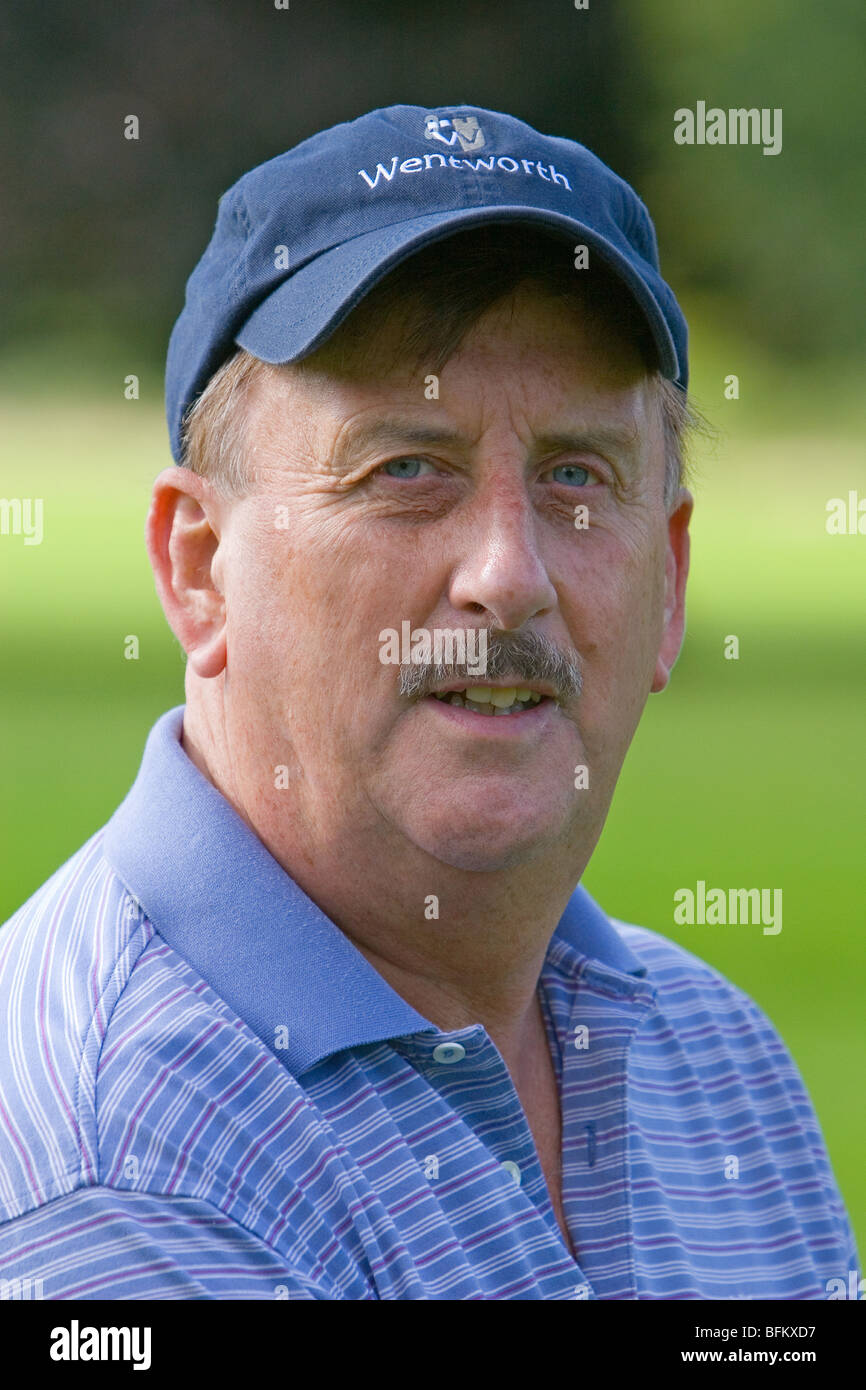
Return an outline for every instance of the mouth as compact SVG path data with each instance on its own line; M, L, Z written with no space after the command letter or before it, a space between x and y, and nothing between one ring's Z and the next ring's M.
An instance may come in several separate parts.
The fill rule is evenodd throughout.
M463 709L476 716L492 718L513 717L538 710L542 707L558 704L555 697L541 689L527 686L455 685L449 689L434 692L426 699Z

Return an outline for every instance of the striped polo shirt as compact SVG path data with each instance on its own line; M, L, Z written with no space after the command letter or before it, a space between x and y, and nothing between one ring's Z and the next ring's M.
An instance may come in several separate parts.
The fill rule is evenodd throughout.
M403 1000L288 875L180 747L183 705L163 714L151 731L137 780L115 815L0 929L0 1273L2 1296L71 1300L211 1299L440 1300L527 1299L820 1299L859 1266L851 1229L803 1081L773 1026L749 998L699 959L652 931L614 921L578 885L549 944L538 986L561 1098L563 1206L577 1261L562 1240L527 1120L503 1058L481 1024L443 1032Z

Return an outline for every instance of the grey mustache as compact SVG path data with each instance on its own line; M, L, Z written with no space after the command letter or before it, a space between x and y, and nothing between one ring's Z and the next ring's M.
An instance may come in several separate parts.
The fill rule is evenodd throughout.
M514 677L516 682L550 684L560 699L574 699L581 694L583 683L580 660L576 653L569 659L549 639L534 631L512 634L488 630L486 671L484 675L469 672L465 663L402 664L399 669L399 694L411 698L424 698L444 682L459 681L471 685L482 685L487 681Z

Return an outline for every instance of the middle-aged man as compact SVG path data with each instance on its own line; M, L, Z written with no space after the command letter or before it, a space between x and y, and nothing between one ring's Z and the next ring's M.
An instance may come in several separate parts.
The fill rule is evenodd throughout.
M682 484L681 445L688 425L686 323L659 271L653 224L635 193L583 146L477 107L381 109L322 133L246 174L221 200L214 236L194 274L167 355L167 406L175 462L155 482L146 536L160 601L187 658L185 701L152 728L137 781L117 812L0 931L5 1046L0 1064L0 1264L4 1279L39 1280L45 1299L822 1299L847 1286L858 1256L812 1106L788 1051L755 1003L701 961L655 932L611 920L580 885L648 695L664 690L682 642L691 496Z

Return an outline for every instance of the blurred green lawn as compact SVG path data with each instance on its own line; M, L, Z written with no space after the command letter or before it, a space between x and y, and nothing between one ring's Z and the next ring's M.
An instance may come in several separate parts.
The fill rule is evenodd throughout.
M866 485L859 421L820 429L797 418L798 393L790 392L791 414L777 410L773 430L744 402L723 401L719 373L738 369L722 351L703 367L701 399L726 432L697 479L687 640L668 692L651 698L623 772L605 832L586 876L587 886L611 914L661 931L723 971L767 1012L791 1049L813 1099L861 1247L866 1250L863 967L864 963L864 536L830 537L825 530L825 501ZM134 778L148 729L161 712L183 701L183 658L159 608L142 542L151 480L169 460L160 407L117 396L117 405L23 394L0 402L0 495L45 498L44 544L25 548L20 537L0 537L0 637L3 659L0 704L4 782L0 923L108 818ZM782 933L764 937L760 926L675 926L672 893L701 879L711 885L784 889ZM723 659L726 635L739 636L740 660ZM124 637L139 637L140 660L124 660Z

